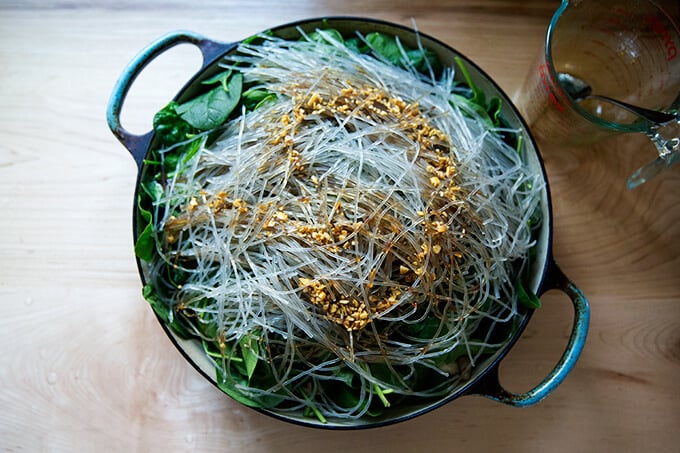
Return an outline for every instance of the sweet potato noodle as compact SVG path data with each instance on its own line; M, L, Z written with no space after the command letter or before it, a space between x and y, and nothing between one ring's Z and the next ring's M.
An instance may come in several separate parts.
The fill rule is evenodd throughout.
M183 145L182 157L173 161L170 170L159 171L144 183L155 251L145 264L148 286L144 290L156 310L175 329L200 341L214 366L221 389L246 404L282 413L300 410L323 421L376 415L389 406L453 393L485 355L493 353L507 342L518 311L517 283L527 265L538 217L541 176L529 170L523 161L515 131L505 129L485 114L481 102L470 101L475 87L454 80L455 68L438 68L422 48L407 49L392 37L399 52L397 60L360 35L348 42L334 32L320 30L295 41L264 35L243 43L222 62L227 75L240 74L244 87L259 100L255 107L242 102L220 128L191 135L190 140L157 151L159 168L167 168L172 150Z

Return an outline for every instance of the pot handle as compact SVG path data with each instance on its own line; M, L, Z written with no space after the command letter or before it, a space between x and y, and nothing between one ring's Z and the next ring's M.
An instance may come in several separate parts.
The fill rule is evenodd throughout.
M200 71L204 69L231 48L235 47L236 43L224 43L211 40L193 32L181 30L168 33L155 40L137 54L126 66L114 87L107 106L106 117L110 129L120 142L126 147L133 157L140 169L147 150L153 136L153 131L138 135L130 133L121 125L120 114L127 94L133 82L145 67L152 61L167 50L179 44L189 43L197 46L202 53L203 61Z
M564 353L548 376L534 388L524 393L513 393L508 391L501 386L498 375L499 366L495 366L476 386L474 393L478 394L502 403L517 407L525 407L533 405L539 402L549 395L555 388L561 384L573 368L583 348L587 334L590 315L589 304L582 291L578 288L564 275L555 262L551 260L548 266L547 279L543 285L544 290L555 289L563 291L572 301L574 308L574 320L570 337Z

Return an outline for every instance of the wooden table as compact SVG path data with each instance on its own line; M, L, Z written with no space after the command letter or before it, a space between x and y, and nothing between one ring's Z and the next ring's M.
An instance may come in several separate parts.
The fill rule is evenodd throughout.
M266 452L537 451L679 451L680 428L680 167L633 192L623 186L627 175L654 152L643 136L586 149L562 151L542 149L553 197L555 257L565 273L583 289L593 305L590 334L579 363L563 384L546 401L527 409L511 408L480 397L465 397L431 413L399 425L359 432L328 432L285 424L238 405L202 379L171 345L142 298L132 247L131 212L137 166L107 128L104 112L114 82L132 56L160 34L183 27L221 41L236 40L286 21L325 15L362 15L409 25L414 17L420 30L439 38L480 64L510 95L517 90L539 46L558 0L490 0L446 1L382 0L198 2L181 1L109 2L105 0L58 2L8 0L0 4L0 207L5 210L0 219L0 451L249 451ZM548 293L524 335L501 366L502 383L511 390L525 391L545 376L564 349L572 321L572 308L565 295ZM196 49L179 47L153 63L135 85L122 119L133 132L148 131L153 114L199 66Z

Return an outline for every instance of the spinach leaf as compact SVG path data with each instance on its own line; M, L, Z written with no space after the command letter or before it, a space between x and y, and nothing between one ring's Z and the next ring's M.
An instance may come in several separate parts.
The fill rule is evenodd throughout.
M147 284L143 288L142 294L159 318L167 325L178 335L183 338L189 338L190 335L186 328L179 322L177 318L172 312L172 308L163 302L156 292L151 284Z
M434 337L442 322L434 316L429 316L421 322L406 325L404 328L405 333L415 338L426 339L430 339Z
M425 74L431 67L436 74L440 71L440 66L439 61L435 53L428 49L414 49L406 51L410 64L418 71Z
M309 417L315 416L323 424L327 423L327 420L303 389L300 389L300 392L306 401L307 401L308 405L304 408L303 413L304 416Z
M392 64L398 66L402 66L402 59L403 57L399 46L395 38L378 32L374 32L367 35L365 39L373 50Z
M156 294L152 285L148 284L143 287L142 295L145 299L151 306L156 314L166 323L169 321L168 307L162 303L160 299Z
M344 39L342 35L337 29L324 29L323 32L316 31L308 35L308 36L311 41L328 42L329 38L340 43L344 43Z
M518 279L517 286L518 296L518 300L519 304L527 308L532 309L536 309L541 307L541 303L539 297L531 291L525 288L523 284Z
M155 114L153 121L153 128L159 142L164 146L169 146L186 140L195 134L196 130L186 120L182 119L177 111L178 104L174 101L170 101L165 107Z
M491 98L487 104L485 93L477 87L469 73L462 59L456 56L454 59L460 70L472 94L467 103L470 108L477 113L491 126L498 127L502 127L502 119L501 114L502 102L500 98L496 97ZM457 97L457 101L461 102L461 97Z
M486 105L484 92L478 88L472 79L462 59L456 56L454 59L460 70L466 82L472 93L472 97L470 99L472 102L484 108Z
M206 354L211 357L219 359L228 357L229 362L242 362L242 359L233 355L233 350L227 344L223 350L219 345L216 340L211 340L201 339L202 346ZM198 325L199 330L203 333L207 330Z
M374 392L382 403L384 407L390 407L391 404L387 398L386 395L393 392L393 390L391 389L383 390L379 385L374 383L373 386L373 390Z
M182 157L181 161L183 165L190 161L201 148L201 140L193 140L188 144L181 149Z
M141 187L145 195L146 195L153 201L157 201L162 197L163 193L163 186L156 180L154 179L146 183L142 183Z
M256 110L265 104L276 100L277 99L277 95L273 93L271 93L265 97L259 102L256 104L253 110Z
M358 410L363 410L370 403L370 399L365 399L360 405L359 394L359 390L343 385L332 389L332 391L328 391L327 394L332 395L333 402L340 407L347 409L354 407L359 406ZM375 417L380 416L383 412L384 404L378 405L372 404L366 411L367 415Z
M365 44L357 37L352 37L354 38L349 38L345 40L345 46L350 49L358 53L362 54L367 52L371 49Z
M243 103L247 110L252 111L257 109L266 103L277 99L276 94L264 89L258 88L253 88L255 89L250 89L244 92L241 98Z
M219 73L212 77L202 81L201 84L208 85L219 83L223 86L224 90L227 91L228 87L227 83L231 75L232 71L230 70Z
M135 243L134 248L135 255L140 259L148 262L153 258L155 250L155 242L153 237L152 222L152 213L141 206L142 199L141 195L138 199L138 209L144 222L144 228L138 237Z
M347 386L343 385L343 386L333 389L334 391L331 393L334 397L333 401L339 406L345 408L350 408L357 405L359 403L358 390L353 389Z
M238 384L243 385L247 385L246 380L240 376L236 375L233 375L227 378L221 368L217 367L217 374L216 379L218 387L225 393L238 402L247 406L257 408L263 407L260 403L251 398L235 387Z
M447 353L436 358L434 362L437 366L441 366L445 364L450 363L457 361L461 357L466 356L469 354L476 354L480 352L485 347L478 344L470 344L466 345L462 344L462 345L457 346Z
M259 348L257 338L251 333L241 338L239 345L242 357L245 364L248 381L252 378L255 369L259 360Z
M464 114L470 115L473 113L481 117L484 121L490 125L491 121L484 107L479 105L470 98L457 94L453 93L451 95L451 103L460 106L462 109Z
M242 76L239 72L231 76L227 82L187 102L177 106L176 110L180 117L192 126L200 130L209 130L217 127L224 123L238 103L240 99L242 88Z
M351 387L354 378L357 373L350 368L346 366L335 373L335 377L342 382L347 386Z
M377 32L372 32L365 37L366 41L373 50L392 64L404 68L412 67L422 73L427 72L429 67L438 70L439 63L435 53L428 49L411 49L400 44L396 37L390 36Z
M502 118L501 113L502 103L501 99L497 97L494 97L490 99L486 109L487 113L491 119L492 123L495 127L502 127Z
M208 322L204 320L204 314L200 313L197 321L196 326L203 335L208 338L215 338L217 335L218 325L214 322Z

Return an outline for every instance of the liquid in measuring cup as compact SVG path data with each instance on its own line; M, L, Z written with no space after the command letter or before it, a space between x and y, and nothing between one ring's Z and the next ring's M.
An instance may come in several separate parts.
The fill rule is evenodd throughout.
M570 145L591 143L615 134L630 132L648 133L649 124L630 112L605 101L594 99L575 100L560 82L559 73L568 73L590 85L593 94L606 96L634 105L654 110L672 111L680 105L680 34L674 22L653 2L636 0L564 0L549 25L545 46L532 67L523 87L515 97L516 103L539 142Z

